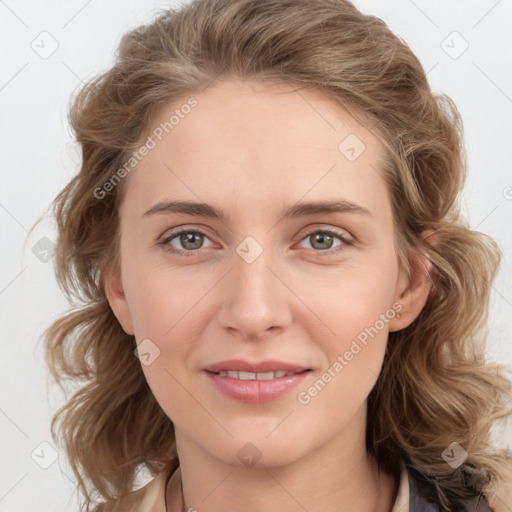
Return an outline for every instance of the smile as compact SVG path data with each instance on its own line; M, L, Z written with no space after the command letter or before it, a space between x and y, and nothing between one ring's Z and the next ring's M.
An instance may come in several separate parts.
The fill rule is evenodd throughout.
M240 371L221 371L216 374L222 377L228 377L241 380L268 380L292 375L296 375L296 372L276 371L256 373L252 372Z
M241 371L224 370L217 372L207 371L203 372L208 378L210 382L216 390L228 398L244 402L258 403L271 401L283 397L288 394L305 379L308 375L314 373L310 370L306 370L298 372L275 371L260 373Z

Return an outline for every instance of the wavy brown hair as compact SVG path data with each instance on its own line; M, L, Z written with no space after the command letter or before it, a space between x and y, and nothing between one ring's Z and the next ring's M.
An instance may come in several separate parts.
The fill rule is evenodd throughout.
M119 207L129 176L98 199L94 193L120 169L140 144L160 106L200 91L211 83L231 77L262 81L279 81L320 92L343 107L378 136L387 151L381 170L392 194L399 263L406 270L413 251L422 251L431 263L433 285L423 311L408 328L390 333L382 372L368 398L367 449L385 471L396 471L402 459L423 484L423 492L446 511L462 510L464 501L484 492L492 500L496 483L510 479L508 453L491 443L491 426L511 412L503 405L512 388L504 368L485 360L485 329L490 289L499 264L499 249L490 237L470 229L459 214L458 204L466 170L462 123L454 102L447 95L431 92L423 67L407 45L379 18L362 14L346 0L200 0L158 13L152 21L123 35L113 66L87 83L72 99L69 120L82 151L81 169L55 199L52 206L58 229L55 260L57 281L72 304L71 310L51 324L44 334L46 359L52 376L64 390L67 383L79 388L51 420L52 438L64 446L88 511L106 512L117 510L121 498L134 489L138 469L145 468L153 475L178 466L173 425L152 394L135 354L135 338L125 333L110 308L104 289L105 272L118 269ZM454 471L441 455L452 442L457 442L470 454L465 464Z

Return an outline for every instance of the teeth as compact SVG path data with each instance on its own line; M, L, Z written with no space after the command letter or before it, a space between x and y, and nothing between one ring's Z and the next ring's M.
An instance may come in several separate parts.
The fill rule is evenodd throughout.
M291 372L281 371L258 373L241 371L220 371L217 375L224 377L228 376L229 377L241 380L267 380L284 377L284 376L295 375L295 372Z

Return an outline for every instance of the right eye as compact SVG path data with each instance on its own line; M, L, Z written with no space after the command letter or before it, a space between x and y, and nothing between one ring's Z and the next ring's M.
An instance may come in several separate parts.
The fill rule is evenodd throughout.
M208 236L203 232L196 229L187 229L185 228L175 232L171 232L166 238L159 243L165 251L185 256L192 256L198 253L204 240ZM175 240L176 238L178 243L184 248L177 247L171 243Z

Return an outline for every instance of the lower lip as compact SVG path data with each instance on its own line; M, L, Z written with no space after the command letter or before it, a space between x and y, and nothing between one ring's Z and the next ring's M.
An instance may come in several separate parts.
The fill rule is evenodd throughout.
M287 394L307 377L311 372L310 370L296 374L267 380L240 380L226 376L222 376L205 370L205 372L215 388L228 397L245 402L258 403L265 402L277 399Z

